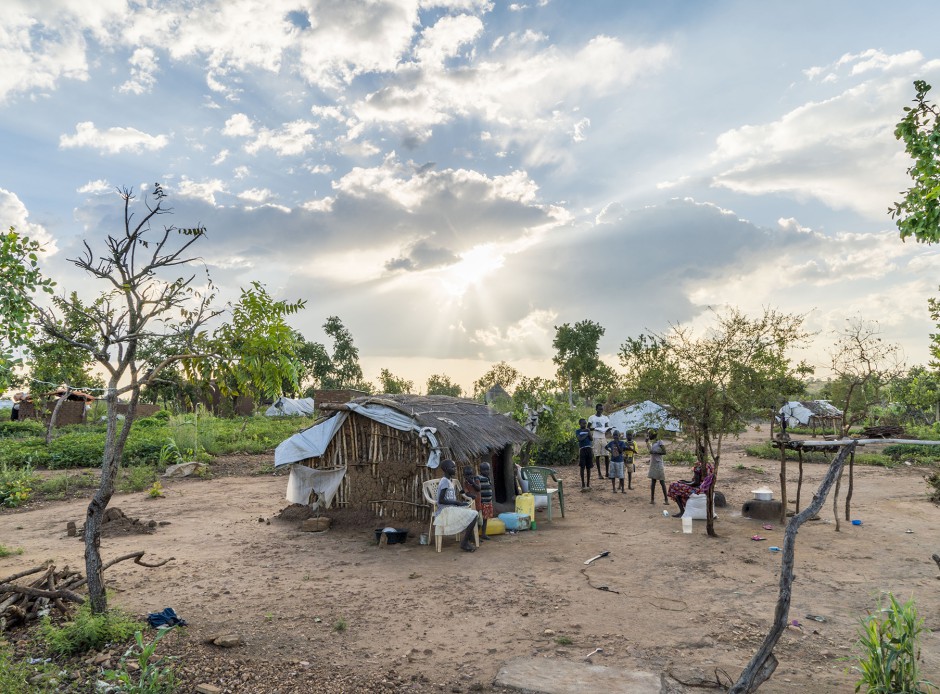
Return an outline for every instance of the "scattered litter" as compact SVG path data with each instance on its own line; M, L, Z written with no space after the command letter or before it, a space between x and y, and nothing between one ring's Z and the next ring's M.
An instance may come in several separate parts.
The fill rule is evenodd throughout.
M662 514L663 514L664 517L670 517L670 514L668 510L663 510Z
M762 524L762 528L766 530L773 530L774 526L770 524L764 524L763 526Z
M792 626L802 628L803 625L800 623L798 619L794 619L790 621Z
M596 654L600 653L604 653L602 648L596 648L596 649L584 657L584 661L589 659Z
M756 541L762 541L766 539L766 538L763 537L758 535L755 535L751 537L751 540Z
M148 614L147 621L152 628L171 628L177 626L187 626L187 622L179 617L172 608L168 607L162 611Z
M771 552L780 552L781 550L781 548L776 546L772 546L767 549Z
M807 614L805 617L808 619L818 622L823 623L827 622L826 618L820 615Z
M857 526L861 526L862 524L862 520L858 519L853 519L851 522L851 524Z
M909 461L904 461L903 465L904 464L906 466L912 466L912 463Z
M595 561L601 558L608 556L611 553L608 551L603 551L603 552L589 559L584 562L585 565L589 565Z
M908 529L904 532L907 534L914 534L914 531L912 529Z

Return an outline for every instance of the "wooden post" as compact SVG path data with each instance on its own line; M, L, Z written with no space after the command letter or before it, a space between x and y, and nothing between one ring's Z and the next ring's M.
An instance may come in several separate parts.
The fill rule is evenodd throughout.
M787 497L786 474L786 446L784 441L780 441L781 464L780 467L781 501L781 507L780 524L785 526L787 515Z
M850 456L849 465L849 478L847 494L845 502L845 521L851 521L851 512L850 508L854 484L854 449Z
M801 489L803 480L803 467L802 446L798 450L798 455L799 473L797 490L796 499L795 512L799 514L800 508Z
M845 459L850 451L854 452L855 443L851 443L843 449L830 466L826 476L814 495L813 500L804 511L795 514L786 527L782 551L779 595L771 628L760 647L729 691L729 694L752 694L772 675L778 663L772 651L787 625L794 576L795 544L798 531L803 523L817 514L822 507L834 482L841 475Z
M839 506L839 493L844 466L840 466L839 476L836 481L834 493L833 508L835 520L835 531L840 533L840 522L838 504ZM843 456L841 451L839 457ZM854 445L851 446L854 452Z

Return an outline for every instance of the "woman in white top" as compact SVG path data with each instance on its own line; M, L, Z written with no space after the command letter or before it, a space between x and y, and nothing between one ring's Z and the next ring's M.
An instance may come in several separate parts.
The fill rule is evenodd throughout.
M456 464L453 460L447 459L441 462L441 468L444 475L438 488L437 509L434 520L435 533L441 535L454 534L463 531L464 535L460 546L464 551L472 552L476 549L472 541L474 528L477 522L477 510L468 507L466 501L458 500L456 490L453 483L453 478L456 472Z

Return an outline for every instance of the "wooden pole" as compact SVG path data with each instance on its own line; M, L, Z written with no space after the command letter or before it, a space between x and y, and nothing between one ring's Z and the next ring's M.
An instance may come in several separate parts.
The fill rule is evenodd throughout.
M833 507L835 522L835 531L840 533L839 502L839 493L844 466L840 466L839 474L835 484ZM843 457L842 454L845 449L839 453L839 457ZM854 451L854 445L851 445L852 450Z
M850 510L854 484L854 449L850 456L849 465L849 478L847 494L845 502L845 520L850 522L851 518L851 510Z
M801 489L803 480L803 465L802 446L798 450L798 455L799 473L796 500L795 511L797 514L800 510Z
M781 456L780 473L781 495L781 512L779 521L781 525L785 525L787 516L787 496L786 473L786 447L784 441L780 441L780 450Z
M774 647L787 626L794 576L795 544L798 531L802 524L817 514L822 507L834 482L841 474L845 459L854 449L856 444L852 443L844 448L829 467L826 476L814 495L813 500L804 511L795 514L786 527L782 554L779 595L775 610L773 625L761 645L730 690L728 694L752 694L772 675L778 663L773 653Z

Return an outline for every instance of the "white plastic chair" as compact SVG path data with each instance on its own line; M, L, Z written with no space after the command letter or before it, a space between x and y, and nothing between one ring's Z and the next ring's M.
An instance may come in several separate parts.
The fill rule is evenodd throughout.
M437 552L441 552L442 537L436 534L433 523L437 508L437 501L440 483L440 478L425 481L422 486L424 499L431 505L431 513L428 530L429 546L431 543L430 541L433 537ZM474 539L476 547L480 547L479 532L478 525L474 524ZM474 508L474 502L471 498L467 505L468 508ZM455 539L460 540L461 533L456 533Z

